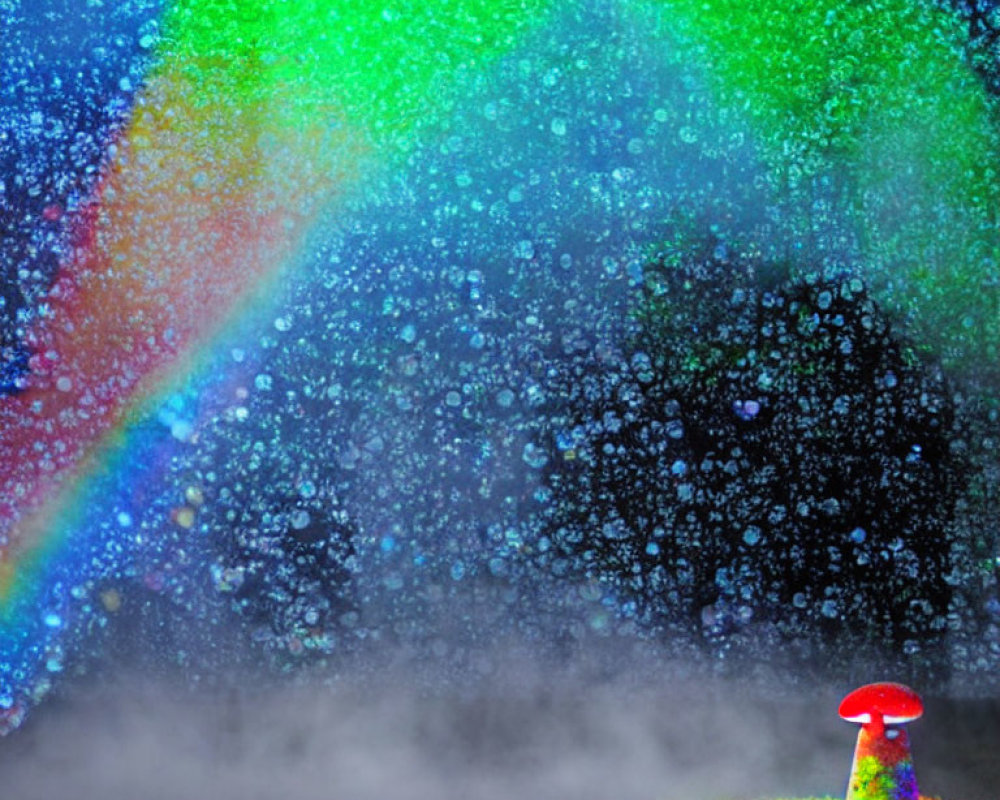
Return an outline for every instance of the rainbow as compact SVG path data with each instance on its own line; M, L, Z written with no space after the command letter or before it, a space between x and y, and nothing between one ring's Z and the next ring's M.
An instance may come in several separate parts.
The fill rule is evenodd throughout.
M555 5L547 0L469 0L457 6L444 0L400 0L377 5L356 0L176 0L162 12L154 62L119 134L107 144L105 165L92 195L71 220L71 245L26 342L31 354L25 387L0 400L0 709L17 709L67 622L51 605L91 568L66 554L87 552L82 516L92 505L95 486L123 472L139 473L156 445L142 424L205 364L205 354L235 321L266 304L307 251L312 230L362 193L373 176L406 169L406 153L435 140L464 89L564 14L586 14L587 2ZM619 1L620 13L647 29L650 49L704 64L716 105L750 122L776 196L792 196L817 176L834 173L855 187L844 215L864 232L866 262L882 298L949 365L996 364L1000 319L996 289L998 184L990 156L998 151L992 104L959 53L960 25L931 5L892 0L860 5L820 0L791 12L784 3L686 0ZM799 199L786 206L793 240L808 238L810 206Z
M38 613L36 598L53 577L96 481L145 447L135 443L142 422L174 386L197 369L200 356L228 322L256 303L297 258L315 221L355 188L373 151L390 149L441 113L448 94L440 92L455 67L477 68L538 18L540 3L507 4L476 0L455 17L444 2L410 2L386 10L364 3L256 1L235 6L220 0L179 0L164 12L157 57L121 134L107 145L107 158L98 187L72 222L72 253L61 264L38 324L29 332L30 370L24 389L0 402L0 542L0 642L11 659L0 664L7 685L0 693L0 707L16 717L20 708L10 684L22 683L47 651L45 631L57 631L66 624L57 612ZM62 209L49 207L48 218L61 216Z

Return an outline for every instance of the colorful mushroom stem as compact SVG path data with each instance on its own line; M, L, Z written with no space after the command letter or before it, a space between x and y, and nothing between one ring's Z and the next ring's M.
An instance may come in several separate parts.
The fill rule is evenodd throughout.
M861 724L854 755L846 800L920 800L907 733L903 725L921 716L923 707L920 697L911 689L901 684L884 682L865 685L848 694L840 704L839 713L844 720Z

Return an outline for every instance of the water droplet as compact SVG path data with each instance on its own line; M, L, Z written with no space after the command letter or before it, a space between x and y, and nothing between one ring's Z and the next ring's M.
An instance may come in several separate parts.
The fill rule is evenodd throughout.
M535 250L533 242L529 240L521 240L515 245L514 252L515 258L526 260L534 258Z
M529 442L524 446L522 454L522 459L530 467L536 469L542 468L548 461L548 456L543 449L534 443Z

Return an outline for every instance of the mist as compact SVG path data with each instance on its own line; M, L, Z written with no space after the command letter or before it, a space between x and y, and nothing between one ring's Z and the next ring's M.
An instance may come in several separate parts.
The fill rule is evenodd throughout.
M601 680L581 673L580 665L553 673L532 662L503 665L503 674L478 682L430 687L393 668L324 686L273 687L233 686L224 692L190 691L130 675L117 689L107 685L73 692L43 711L4 749L2 767L8 792L22 798L78 797L219 798L509 798L627 798L750 797L769 792L823 793L841 791L850 757L854 732L831 714L831 694L811 710L792 700L766 702L738 685L682 679L667 682L655 673L641 685L634 674ZM797 733L780 736L782 716L794 720L784 728Z
M302 674L284 679L230 676L226 685L184 686L180 674L156 678L128 669L69 683L0 748L0 768L7 796L22 798L238 798L446 800L452 798L615 799L745 798L844 795L856 730L835 715L844 686L784 686L756 679L715 678L649 651L644 657L613 642L590 646L559 664L521 642L480 651L476 670L453 670L448 661L427 656L392 664L390 653L357 660L341 672ZM996 702L927 699L927 715L910 726L921 793L961 800L987 800L999 779Z

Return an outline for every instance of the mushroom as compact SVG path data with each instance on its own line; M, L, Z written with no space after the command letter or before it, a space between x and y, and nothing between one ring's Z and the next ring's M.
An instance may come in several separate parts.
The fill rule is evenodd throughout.
M862 686L846 696L839 705L839 715L847 721L861 724L854 756L846 798L850 800L919 800L919 796L907 734L902 725L919 717L923 711L923 703L915 691L901 684L885 682Z

